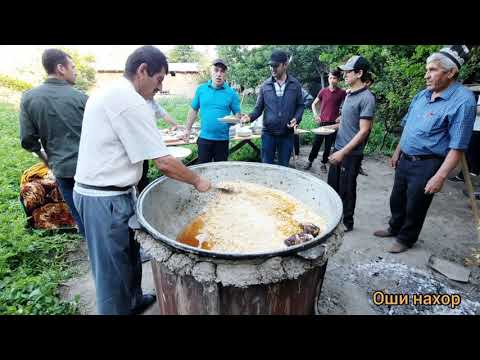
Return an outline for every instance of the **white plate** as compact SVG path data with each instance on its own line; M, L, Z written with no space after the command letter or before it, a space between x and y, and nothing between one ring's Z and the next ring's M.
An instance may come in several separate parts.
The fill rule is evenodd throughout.
M170 147L168 148L170 152L171 155L180 160L182 160L188 157L192 152L190 149L182 147L176 146L174 147Z
M166 142L174 142L179 140L179 137L166 134L163 135L163 140Z
M312 132L318 135L329 135L335 132L335 129L333 129L322 127L318 127L320 128L311 129Z
M218 118L218 120L219 120L226 123L232 124L236 124L240 123L240 120L231 118L227 118L223 117L225 118Z

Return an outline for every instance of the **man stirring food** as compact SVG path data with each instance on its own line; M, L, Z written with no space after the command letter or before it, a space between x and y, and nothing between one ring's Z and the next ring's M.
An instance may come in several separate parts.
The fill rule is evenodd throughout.
M164 54L154 46L143 46L134 51L127 59L124 76L108 88L91 96L86 105L80 142L78 161L75 178L74 201L85 227L85 233L96 291L96 305L98 314L139 314L155 301L155 295L144 295L141 288L142 270L139 251L140 246L133 237L133 232L128 225L128 221L134 213L134 187L141 178L143 160L148 159L153 160L158 169L170 178L190 184L202 193L208 191L211 186L209 181L186 167L169 153L160 133L154 124L153 118L154 114L147 100L152 98L155 90L159 87L168 71L168 63Z

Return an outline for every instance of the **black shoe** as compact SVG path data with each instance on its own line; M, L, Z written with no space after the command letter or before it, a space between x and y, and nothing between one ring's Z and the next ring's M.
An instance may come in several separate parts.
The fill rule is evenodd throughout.
M142 313L153 304L156 302L156 295L154 294L144 294L141 302L132 312L133 315L138 315Z
M304 169L307 170L311 169L313 162L310 162L310 160L307 166L306 165Z
M349 226L345 225L345 229L344 232L349 232L353 230L353 225Z
M322 163L321 167L320 168L321 171L325 173L327 172L327 169L326 164Z
M464 179L463 179L457 175L458 176L448 178L449 181L456 182L464 182Z

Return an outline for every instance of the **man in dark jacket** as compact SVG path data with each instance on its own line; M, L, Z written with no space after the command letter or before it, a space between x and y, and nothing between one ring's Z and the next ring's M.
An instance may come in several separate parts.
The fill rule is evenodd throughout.
M298 80L292 76L287 74L288 62L288 56L286 52L277 50L272 53L269 63L272 75L272 77L266 80L261 86L256 105L252 113L241 118L243 122L255 121L263 112L262 150L261 155L263 163L273 164L276 153L279 165L288 166L293 148L294 140L294 127L300 123L304 109L304 104L301 85Z

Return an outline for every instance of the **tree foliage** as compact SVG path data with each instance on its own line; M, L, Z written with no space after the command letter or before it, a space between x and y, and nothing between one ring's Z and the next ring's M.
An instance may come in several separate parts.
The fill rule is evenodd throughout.
M254 88L267 78L270 74L267 64L271 52L274 48L285 49L292 57L292 61L289 67L289 72L293 75L315 95L318 90L322 75L346 61L353 55L362 55L370 62L375 81L371 89L377 100L376 120L383 122L384 136L378 147L382 148L388 135L395 131L406 112L414 95L425 87L425 62L429 55L440 49L442 45L265 45L252 49L239 45L223 45L217 47L218 54L231 64L229 75L232 81L246 88ZM458 81L480 81L480 46L469 45L471 52L470 60L462 67Z
M176 63L196 63L200 61L201 57L200 53L194 49L193 45L176 45L173 49L168 52L168 61Z

